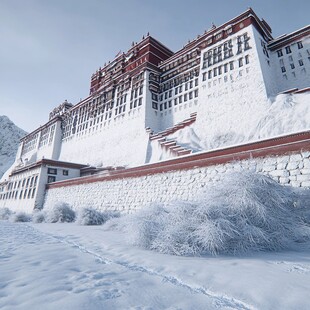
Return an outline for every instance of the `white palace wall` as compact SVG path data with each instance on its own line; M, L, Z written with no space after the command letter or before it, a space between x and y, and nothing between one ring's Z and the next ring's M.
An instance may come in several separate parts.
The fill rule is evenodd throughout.
M279 48L274 51L270 52L270 55L273 66L273 79L276 83L276 88L275 93L280 92L294 88L298 88L300 89L304 88L309 87L310 83L310 36L308 35L301 40L303 48L299 48L297 41L287 45L290 49L291 53L287 53L285 47ZM282 56L279 57L277 51L282 50ZM281 72L283 67L285 71Z
M204 167L153 174L136 177L107 180L91 183L86 183L64 187L57 187L48 189L46 195L44 206L45 209L52 208L57 202L65 202L69 204L76 210L85 207L91 207L101 211L106 210L114 210L127 213L133 212L153 202L166 202L180 200L193 200L205 190L206 186L221 180L226 173L235 171L248 170L254 171L268 175L280 183L289 186L310 188L310 151L302 151L288 155L272 156L238 161L234 161L223 164Z
M99 124L99 128L93 128L83 134L73 136L70 140L63 141L59 160L70 162L74 161L83 164L89 164L97 166L119 166L121 164L125 166L129 165L132 166L142 164L145 162L146 155L149 137L145 129L143 107L139 107L129 113L115 120L105 127L103 123Z
M233 54L234 56L210 67L202 70L202 74L207 73L210 69L213 75L201 83L199 91L199 104L197 110L197 118L195 126L196 133L201 139L207 149L219 147L221 145L238 143L238 140L242 141L245 135L244 128L252 128L258 121L269 107L263 73L261 66L264 60L260 52L262 49L260 40L260 36L252 26L248 26L241 32L237 35L247 34L250 37L249 44L251 48L242 52L241 54L237 54L237 37L232 38L233 42ZM228 64L228 72L214 77L213 72L214 68L221 65L223 70L223 64ZM219 145L211 145L209 144L211 140L216 140ZM229 65L233 61L234 68L230 70ZM239 67L239 59L242 58L242 66ZM248 65L245 61L246 56L248 59ZM209 50L205 49L202 53L203 54Z

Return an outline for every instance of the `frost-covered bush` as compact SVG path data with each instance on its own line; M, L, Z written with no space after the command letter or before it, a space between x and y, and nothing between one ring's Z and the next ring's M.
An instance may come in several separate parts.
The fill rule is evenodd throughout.
M75 213L67 203L59 203L55 205L50 209L46 211L46 219L45 217L46 222L52 223L61 222L61 223L66 222L72 222L74 221L76 216Z
M35 211L32 216L32 222L37 223L42 223L46 221L46 216L47 216L45 211L41 210L37 210L39 211Z
M221 181L206 190L204 194L195 201L191 202L178 202L153 205L135 214L123 217L120 221L118 228L126 231L133 244L164 253L179 255L222 254L238 254L250 251L272 251L291 247L294 242L302 242L310 238L309 227L302 218L297 206L303 204L303 197L289 187L281 186L270 178L262 175L248 172L241 172L228 175Z
M0 220L8 220L12 214L12 211L10 209L6 208L0 208Z
M10 217L10 221L15 222L30 222L32 218L31 215L27 214L24 212L16 212L18 213L13 213Z
M91 208L84 208L78 211L77 222L78 223L82 225L101 225L103 224L110 219L115 217L119 217L119 213L110 211L105 211L101 212Z
M310 189L301 188L297 188L295 189L294 189L299 198L295 203L294 208L296 213L300 216L302 220L310 226Z

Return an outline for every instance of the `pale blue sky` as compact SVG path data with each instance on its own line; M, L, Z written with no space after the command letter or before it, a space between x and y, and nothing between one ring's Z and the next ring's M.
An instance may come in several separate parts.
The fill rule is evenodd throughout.
M241 0L192 0L188 1L178 0L74 0L0 0L0 115L7 115L20 127L28 131L33 130L47 121L49 112L66 99L74 104L89 94L90 75L106 62L113 59L119 51L127 51L133 41L139 41L147 32L174 51L180 49L188 40L194 38L209 28L212 22L219 25L240 14L251 6L258 16L265 19L273 30L274 37L297 30L309 23L310 0L255 0L251 1Z

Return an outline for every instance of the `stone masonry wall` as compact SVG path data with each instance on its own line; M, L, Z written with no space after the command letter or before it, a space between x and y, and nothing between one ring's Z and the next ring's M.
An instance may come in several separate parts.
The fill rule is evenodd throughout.
M288 186L310 188L310 151L286 155L229 162L221 165L216 165L185 170L181 170L135 177L118 179L60 187L51 188L47 190L44 208L51 208L55 203L62 202L69 203L75 210L84 207L91 207L101 210L117 210L123 212L129 213L142 208L147 205L153 202L167 202L177 200L192 200L203 191L208 184L219 181L226 173L235 171L248 170L254 171L268 175L281 184Z

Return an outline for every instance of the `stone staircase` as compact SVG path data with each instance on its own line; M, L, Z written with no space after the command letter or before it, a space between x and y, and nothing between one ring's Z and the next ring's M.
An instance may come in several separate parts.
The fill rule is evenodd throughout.
M167 139L167 136L171 135L177 131L193 124L196 120L197 113L196 112L192 113L191 113L189 118L182 121L182 122L178 123L172 127L168 128L163 131L154 134L150 131L150 140L152 141L157 140L161 147L165 149L165 151L170 152L173 157L176 157L191 154L192 150L181 146L177 144L177 141L173 139Z

